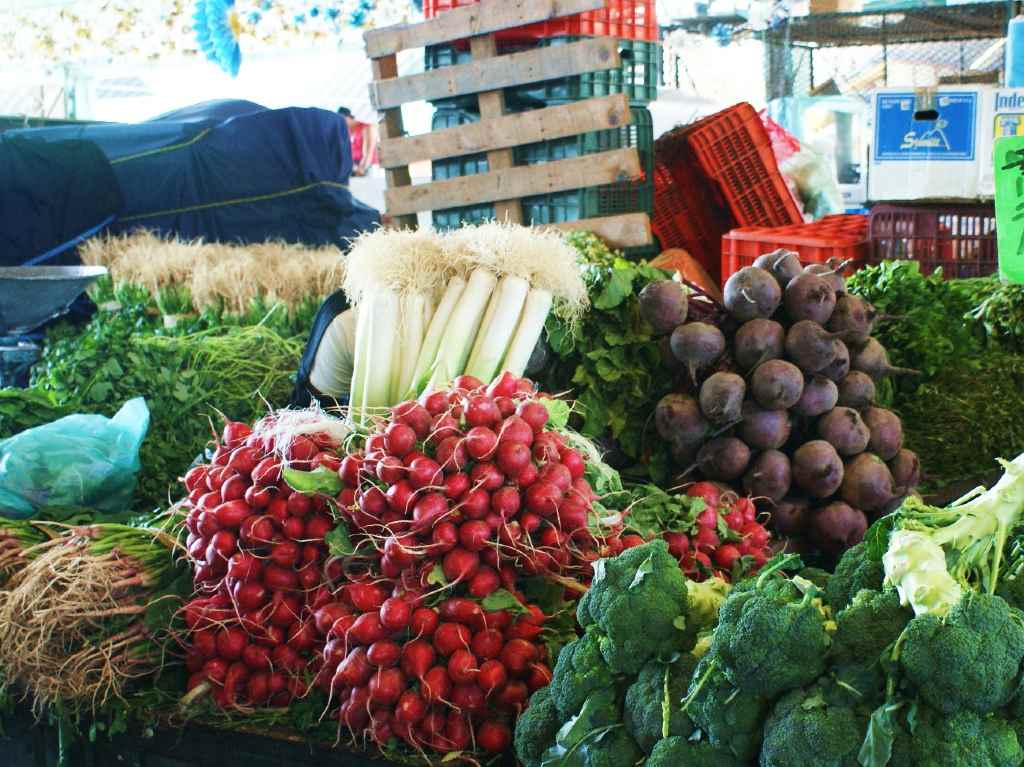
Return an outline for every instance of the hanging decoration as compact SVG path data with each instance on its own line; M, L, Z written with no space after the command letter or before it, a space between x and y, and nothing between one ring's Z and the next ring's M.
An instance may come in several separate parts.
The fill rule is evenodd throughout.
M205 56L230 74L236 73L243 56L255 52L338 44L346 31L415 21L423 17L412 0L160 0L79 0L72 4L0 13L0 64L27 66L117 62L199 56Z

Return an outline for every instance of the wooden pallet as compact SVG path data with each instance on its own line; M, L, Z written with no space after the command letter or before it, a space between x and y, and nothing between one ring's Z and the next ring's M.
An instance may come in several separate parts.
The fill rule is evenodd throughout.
M531 166L513 167L513 147L624 126L632 121L626 95L607 96L516 114L506 114L504 88L620 67L621 63L616 42L606 37L498 56L494 32L603 7L605 0L481 0L480 4L453 9L422 23L369 30L364 37L374 74L370 98L381 115L380 161L386 172L386 223L398 227L416 227L418 212L490 203L494 203L497 219L523 223L521 198L639 179L643 173L636 148L620 149ZM477 94L481 122L406 137L400 111L403 103ZM648 214L630 213L557 224L554 229L590 229L617 248L647 245L652 241ZM470 38L471 62L399 77L396 54L400 51L462 40ZM489 172L413 186L408 167L412 162L487 152Z

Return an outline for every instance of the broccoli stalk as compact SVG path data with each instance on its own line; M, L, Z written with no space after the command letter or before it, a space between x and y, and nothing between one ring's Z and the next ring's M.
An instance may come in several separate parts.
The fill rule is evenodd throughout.
M960 601L964 589L994 594L998 585L1004 550L1010 532L1019 522L1024 511L1024 453L1011 462L1003 461L1004 475L990 490L978 488L944 508L930 506L915 498L907 498L898 513L897 528L890 536L883 562L887 583L896 586L903 604L909 604L917 615L930 614L942 617Z

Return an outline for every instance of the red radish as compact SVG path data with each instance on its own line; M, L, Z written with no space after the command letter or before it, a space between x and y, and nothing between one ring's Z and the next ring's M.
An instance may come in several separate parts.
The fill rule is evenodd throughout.
M385 629L392 632L399 631L406 628L409 624L411 618L412 612L408 601L400 597L393 597L386 600L381 607L379 613L380 620Z
M449 437L461 437L462 435L459 426L459 422L453 417L447 413L443 413L436 416L431 423L431 430L427 440L432 444L436 446Z
M502 417L506 418L513 415L516 409L516 403L511 397L495 397L494 400L497 407Z
M733 567L740 558L741 554L738 548L734 544L726 543L714 551L714 560L715 564L727 571L731 571Z
M553 484L563 493L567 492L572 485L573 478L567 467L560 463L554 462L548 462L540 469L539 476L539 480L543 482L549 482Z
M470 599L456 597L447 599L440 604L440 614L442 619L472 626L483 623L483 611L480 604Z
M277 591L284 591L293 590L298 587L298 576L295 571L273 563L266 565L264 570L263 581L266 586L272 590Z
M478 632L473 636L470 647L471 651L477 656L486 660L490 660L498 657L504 644L504 639L500 630L493 628L488 628Z
M322 635L326 635L337 620L343 616L351 614L351 610L345 605L339 602L332 602L321 607L314 613L314 624L318 632Z
M531 462L532 458L531 450L526 444L519 442L506 441L499 444L496 455L496 461L500 470L508 476L519 476Z
M685 533L679 532L665 532L662 537L668 545L669 553L678 559L683 557L689 552L690 546L689 539Z
M359 479L359 473L361 468L362 460L361 456L355 455L347 455L342 461L338 471L339 477L349 489L357 487Z
M505 685L508 679L508 674L503 664L497 660L492 659L486 661L481 665L477 677L477 681L479 685L488 696L500 689Z
M361 511L373 518L378 518L384 513L387 508L387 501L383 492L378 488L373 485L357 493L356 501Z
M449 499L457 499L468 491L471 483L468 475L461 473L449 474L443 481L444 493Z
M404 479L402 479L390 485L385 494L388 506L391 510L405 516L411 511L414 500L414 489L410 483Z
M240 540L244 543L251 546L263 545L270 542L275 532L274 523L272 518L268 516L258 517L252 516L243 521L240 527Z
M706 508L698 514L697 519L698 526L708 528L712 530L717 530L718 522L719 519L717 510L713 508Z
M527 682L528 686L531 692L549 685L552 679L552 672L544 663L534 663L530 665L530 670Z
M485 598L498 589L501 585L499 577L496 571L490 568L482 568L470 579L468 589L469 594L476 598L481 599Z
M468 650L460 649L452 653L448 661L447 667L449 676L457 685L462 684L471 684L475 682L479 671L477 659Z
M314 647L317 641L317 637L314 625L310 622L293 624L287 635L287 645L297 653L307 653Z
M268 457L261 460L253 470L251 476L255 484L261 486L273 486L279 484L281 480L281 466L277 459L273 457Z
M207 554L207 563L213 565L211 551L215 552L217 558L226 560L237 551L237 538L233 533L227 530L220 530L211 537Z
M456 708L460 709L465 713L474 714L481 713L485 708L486 702L483 690L477 684L456 684L453 688L451 694L451 702Z
M250 484L243 476L237 475L230 478L221 485L220 491L221 497L224 502L239 500L243 499L247 491L250 487Z
M587 527L589 514L587 508L581 504L570 500L562 503L559 507L557 513L557 518L559 525L563 531L571 533Z
M205 539L212 537L221 528L214 511L201 511L196 519L196 528L199 535Z
M432 636L438 627L440 619L438 614L434 609L422 607L415 610L412 615L410 621L410 633L415 637L428 636Z
M445 577L451 582L467 580L475 574L480 565L479 554L460 548L456 548L446 554L442 562L442 567Z
M414 448L417 440L417 434L411 426L398 422L392 422L387 428L384 433L385 450L392 456L401 458Z
M446 622L439 625L434 633L433 640L434 647L441 655L446 657L457 650L468 648L473 634L465 624Z
M540 463L557 462L560 460L560 445L556 435L551 432L545 432L538 435L537 436L532 447L533 458Z
M341 491L335 499L342 510L350 510L355 504L355 491L351 488L347 487Z
M220 467L226 466L228 460L230 456L230 450L223 446L219 446L214 452L211 459L211 463L215 466Z
M552 483L539 480L527 489L525 495L527 510L546 517L554 515L557 511L563 495L562 491Z
M483 462L475 465L470 472L470 479L473 487L482 489L488 492L492 492L501 487L504 483L504 476L494 463L487 462Z
M573 480L577 480L583 477L585 472L586 466L584 461L579 452L571 448L563 448L560 452L560 462L568 469Z
M275 489L256 485L252 485L246 489L242 499L255 511L266 508L274 498Z
M335 678L342 684L348 686L361 686L367 683L376 670L370 665L366 657L366 647L355 647L348 654L338 667Z
M204 465L199 465L191 468L184 476L183 481L187 490L191 492L201 487L205 487L206 474L210 467Z
M246 634L242 629L235 627L223 628L217 635L216 639L217 653L220 658L227 660L237 660L241 658L245 649L248 644L248 638Z
M397 665L402 655L402 647L392 640L386 639L382 639L373 643L369 648L367 652L367 659L372 665L380 667L388 667Z
M204 659L209 659L217 656L217 636L211 629L205 629L194 632L192 636L192 648Z
M525 421L536 434L541 432L549 419L549 414L547 408L539 402L535 401L527 401L520 404L517 409L517 415Z
M725 514L723 518L727 526L734 531L739 531L745 523L742 512L734 509Z
M420 728L424 733L432 736L443 732L447 721L443 707L434 707L429 711L420 724Z
M484 490L480 488L476 488L467 492L460 502L458 508L464 516L470 519L482 519L489 513L491 501L489 494Z
M691 497L698 497L703 499L708 507L715 508L719 506L721 499L721 491L719 487L713 483L705 481L692 484L686 489L686 494Z
M322 466L329 471L336 472L340 469L341 458L333 453L321 452L314 457L310 467L314 470Z
M387 631L382 625L377 612L367 612L358 616L348 632L348 636L353 640L365 645L369 645L387 636Z
M428 703L434 704L446 702L450 694L452 685L446 668L442 666L435 666L427 671L421 678L421 692Z
M435 526L431 534L431 555L450 552L458 545L458 529L453 523L445 521L440 523Z
M500 692L497 697L497 702L503 707L507 709L517 711L524 707L529 696L529 690L527 684L520 680L510 680Z
M487 753L498 754L506 752L511 744L512 740L512 733L507 724L493 721L484 721L476 731L476 744Z
M516 385L518 380L515 375L508 371L504 371L487 386L486 393L491 397L505 397L510 398L514 396L516 392Z
M519 620L507 629L505 633L505 638L509 640L514 639L523 639L529 641L535 640L543 630L542 626L536 625Z
M222 442L230 449L234 449L241 445L252 433L251 427L242 422L238 422L226 421L222 431Z
M710 551L718 548L720 544L719 537L713 528L705 527L700 527L697 532L693 537L693 543L695 548L704 551Z
M302 517L310 513L312 509L312 503L310 497L296 492L289 496L286 506L289 514L296 517Z
M448 409L448 399L447 392L439 391L428 395L424 402L425 409L432 415L436 415Z
M460 375L453 380L451 388L455 390L462 390L470 392L483 388L484 384L480 379L470 375Z
M515 483L521 488L528 488L536 482L539 476L539 470L531 461L515 476Z
M323 648L322 655L325 665L330 666L333 668L340 664L344 659L348 650L345 641L341 639L332 639L327 642Z
M370 702L380 705L393 705L398 701L406 686L405 676L399 668L380 668L370 679L368 685L369 698Z
M323 514L318 513L307 518L302 536L302 539L308 541L321 542L328 533L334 528L334 524L330 518Z
M298 435L291 443L288 450L288 458L293 467L302 470L308 469L312 460L320 450L317 446L309 437L302 435Z
M768 545L770 538L769 532L761 525L755 522L748 522L741 528L740 532L743 536L745 541L749 541L754 546L763 548Z
M271 624L285 628L289 626L298 619L301 611L301 601L294 595L287 594L274 597L274 607L269 616L269 620ZM269 583L265 574L264 583L270 588L274 589ZM267 569L268 571L275 566L270 564Z
M228 670L228 663L224 658L217 657L209 660L203 665L202 673L207 679L218 684L223 684Z
M528 641L521 639L511 639L502 650L499 657L504 666L513 674L521 674L527 671L530 664L537 660L538 654L537 647Z
M471 552L478 552L485 548L489 542L491 534L491 528L484 520L470 520L463 523L459 528L459 542L463 548Z
M289 516L287 505L287 498L280 496L271 501L267 509L267 515L279 523L283 523Z
M400 655L401 668L405 674L414 679L421 679L431 667L435 658L435 650L428 640L417 639L408 642L401 648Z
M513 415L504 419L499 429L499 441L502 443L521 443L529 448L533 444L534 438L534 432L527 422L518 416Z
M282 568L291 568L298 564L301 556L301 548L298 543L288 540L284 540L274 545L270 552L270 560L275 564Z
M262 561L251 553L239 552L232 555L228 563L227 575L232 578L242 580L247 580L258 579L262 573L263 568Z
M392 408L392 415L395 420L412 428L417 438L424 439L429 431L431 415L426 408L411 400L400 403Z
M227 465L241 475L248 476L254 471L261 458L260 453L255 448L242 446L234 450L231 455Z
M395 718L397 722L408 724L413 724L417 723L425 717L427 712L427 706L420 694L413 690L406 690L401 696L395 708Z
M463 441L459 437L451 436L440 441L434 453L437 461L446 473L453 473L462 471L468 465L468 455Z
M471 458L478 460L483 460L490 459L496 449L498 440L497 436L491 429L484 426L475 426L468 431L465 440L466 449Z
M448 720L445 729L445 742L451 745L451 750L456 751L462 751L466 749L471 745L472 737L472 733L469 725L466 719L458 712L453 711L448 716ZM482 691L480 691L480 707L482 708L483 701ZM464 708L468 711L468 706L459 706L459 708Z
M285 537L296 541L301 540L304 534L305 529L305 525L301 517L289 517L282 522L282 532Z
M401 459L397 457L389 455L381 459L377 464L376 473L378 479L387 484L392 485L402 479L406 475L407 470Z
M412 462L408 470L409 477L408 478L410 483L414 489L420 489L439 485L442 480L442 476L441 467L437 461L427 457L421 457ZM438 459L440 462L440 455Z
M386 590L379 584L353 583L345 587L344 595L356 609L362 612L378 611L389 596Z
M241 581L236 583L232 593L239 608L244 611L251 611L259 608L266 604L268 596L265 586L261 583L257 581Z
M491 397L484 395L477 395L469 397L465 410L466 423L473 427L490 427L496 425L501 418L501 414Z
M413 515L414 529L422 531L430 529L449 515L448 499L441 493L432 492L424 495L417 500L413 508Z

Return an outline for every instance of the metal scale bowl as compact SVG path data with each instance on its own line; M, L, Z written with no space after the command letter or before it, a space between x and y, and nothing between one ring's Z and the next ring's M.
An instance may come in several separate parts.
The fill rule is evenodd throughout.
M97 279L107 273L107 268L98 266L20 266L16 267L0 267L0 387L15 386L18 379L41 357L41 347L26 335L51 319L65 313L73 302Z

